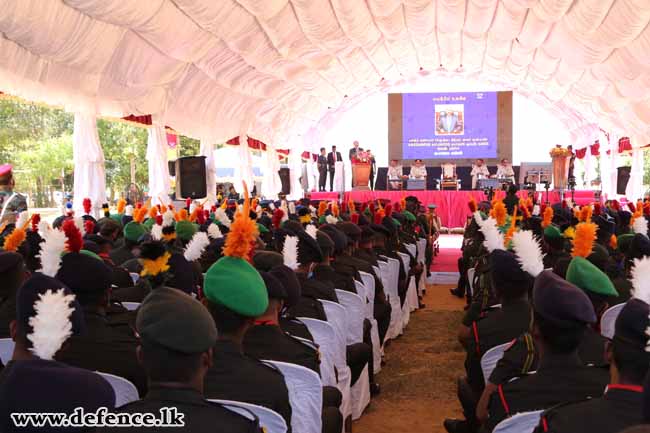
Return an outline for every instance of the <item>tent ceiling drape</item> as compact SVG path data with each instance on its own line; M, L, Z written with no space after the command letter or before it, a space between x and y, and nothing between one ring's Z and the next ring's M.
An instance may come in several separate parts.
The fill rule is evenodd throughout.
M238 137L243 132L277 148L312 129L356 99L427 72L467 75L491 81L536 97L559 116L574 135L594 132L594 124L650 142L650 1L644 0L185 0L0 0L0 90L14 95L96 115L116 117L155 114L177 131L195 137L213 136L218 141Z

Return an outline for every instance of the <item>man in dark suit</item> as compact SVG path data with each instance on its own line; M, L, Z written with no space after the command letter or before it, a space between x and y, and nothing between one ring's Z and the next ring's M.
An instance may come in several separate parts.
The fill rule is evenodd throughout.
M341 153L337 151L336 146L332 146L332 150L327 156L327 162L329 171L330 181L330 191L333 191L333 186L335 171L335 162L341 162L342 158Z
M326 152L326 150L323 146L320 150L320 154L318 157L317 164L319 176L319 192L324 192L326 189L326 183L328 167L328 162Z

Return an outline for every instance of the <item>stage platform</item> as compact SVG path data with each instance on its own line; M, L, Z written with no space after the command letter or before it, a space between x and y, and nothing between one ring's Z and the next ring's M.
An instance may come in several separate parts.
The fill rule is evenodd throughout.
M437 204L437 212L441 219L443 225L448 228L463 227L470 212L467 204L471 196L478 202L488 199L482 191L442 191L434 190L432 191L351 191L343 193L346 202L350 200L362 203L372 200L385 199L398 203L402 197L412 195L417 197L424 205ZM595 199L593 190L575 191L575 202L580 205L592 203ZM341 194L337 192L311 192L310 197L314 200L338 200ZM549 200L551 204L557 203L561 200L559 192L549 190ZM538 200L546 201L546 193L537 191ZM499 197L506 196L504 191L496 191ZM527 195L527 191L519 191L519 195L523 197Z

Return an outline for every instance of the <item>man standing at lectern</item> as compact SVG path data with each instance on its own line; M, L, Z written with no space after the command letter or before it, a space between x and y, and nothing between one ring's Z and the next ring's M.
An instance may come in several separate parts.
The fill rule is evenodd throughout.
M322 147L320 150L320 154L317 160L317 165L319 176L318 191L323 193L326 189L326 181L327 177L328 165L326 153L326 148Z
M327 156L327 162L329 171L330 181L330 192L334 191L333 190L334 178L335 172L335 166L336 162L342 161L341 153L336 150L336 146L332 146L332 150Z
M488 168L484 163L484 159L477 159L476 163L473 165L471 173L472 181L472 190L476 189L477 185L478 178L489 178L490 174Z
M349 159L351 164L353 165L357 156L360 151L361 153L361 149L359 149L359 142L355 140L353 143L353 147L349 150ZM354 187L354 170L352 170L351 181L352 179L352 187Z

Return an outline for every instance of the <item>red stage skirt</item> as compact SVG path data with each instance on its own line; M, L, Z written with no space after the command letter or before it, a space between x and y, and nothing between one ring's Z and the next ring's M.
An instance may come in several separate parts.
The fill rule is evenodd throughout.
M363 203L371 200L386 199L392 202L399 202L401 198L412 195L417 197L424 205L437 204L437 213L440 217L443 225L449 228L464 227L467 218L470 214L468 204L470 197L474 197L477 203L488 199L482 191L436 191L350 191L344 193L345 200ZM575 191L575 202L580 205L594 203L594 191L586 190L584 191ZM340 193L324 192L311 192L311 200L338 200ZM559 192L549 190L549 201L553 204L560 201ZM504 191L496 191L498 197L506 196ZM527 197L527 191L518 191L521 197ZM546 193L541 191L542 201L546 202ZM537 194L539 198L539 190Z

